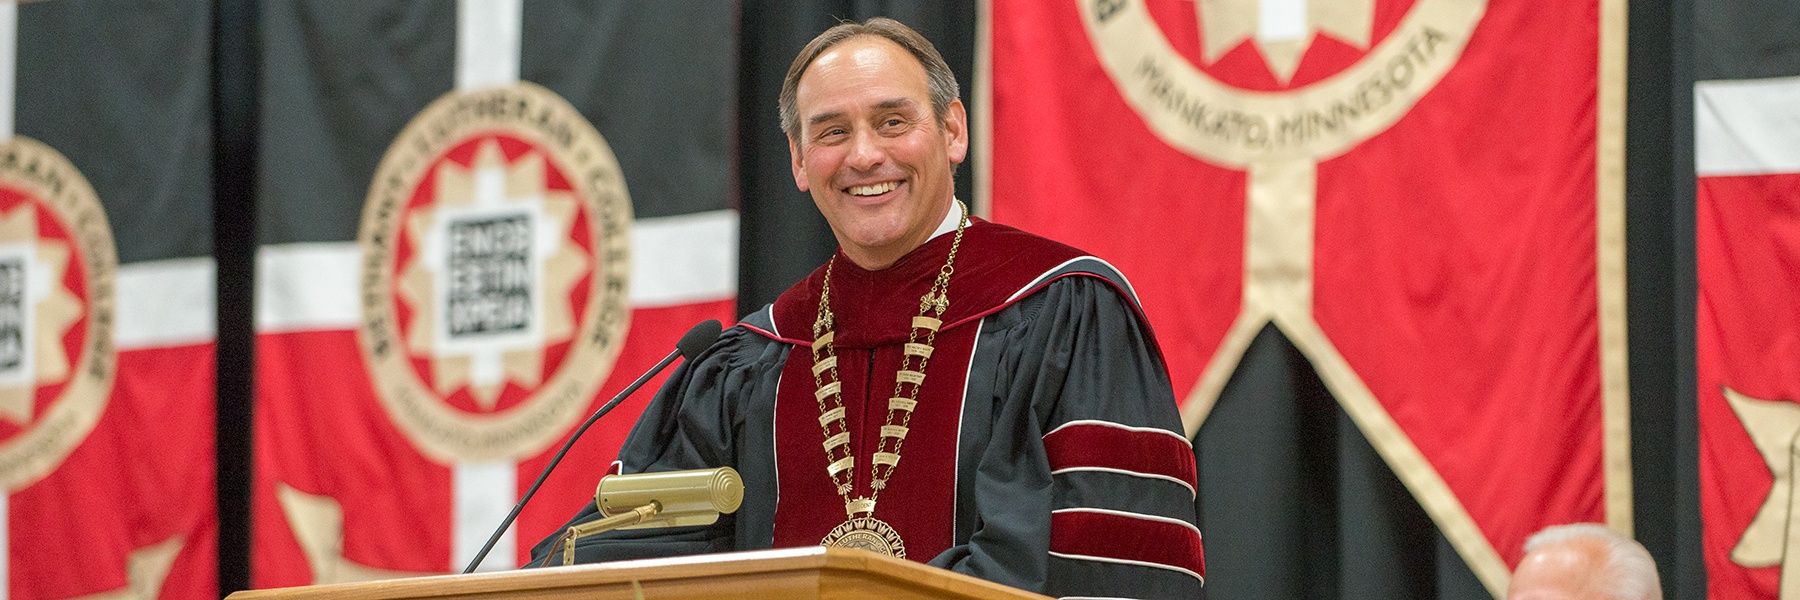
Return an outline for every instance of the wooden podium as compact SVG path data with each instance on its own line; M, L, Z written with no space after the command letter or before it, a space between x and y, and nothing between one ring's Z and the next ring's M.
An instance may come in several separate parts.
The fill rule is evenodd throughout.
M1043 600L1044 596L913 562L852 549L809 547L760 551L728 553L503 572L439 576L358 583L242 591L230 595L227 600L300 600L304 599L379 600L454 598L461 600L508 599L636 599L632 583L636 582L645 600L694 599L849 599L854 598Z

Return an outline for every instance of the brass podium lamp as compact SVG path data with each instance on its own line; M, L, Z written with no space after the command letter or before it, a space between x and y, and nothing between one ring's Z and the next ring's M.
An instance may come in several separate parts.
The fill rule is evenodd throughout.
M720 514L734 513L741 505L743 493L742 477L731 467L603 477L598 483L595 496L596 507L605 518L569 527L550 550L553 555L559 545L563 551L562 565L573 564L576 541L581 537L615 529L651 528L704 525L716 522Z

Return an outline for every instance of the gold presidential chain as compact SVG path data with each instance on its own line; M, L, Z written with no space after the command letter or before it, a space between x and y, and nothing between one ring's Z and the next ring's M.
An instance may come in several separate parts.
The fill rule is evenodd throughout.
M846 422L837 357L833 346L834 320L830 305L830 280L835 260L828 263L822 286L818 315L813 326L813 372L828 473L844 501L847 519L822 540L822 545L856 547L904 558L904 545L891 526L873 517L876 501L897 467L938 331L949 304L947 286L954 270L953 266L968 220L966 210L958 201L957 206L961 214L949 254L930 289L920 300L919 314L913 318L900 367L896 370L894 390L889 400L881 435L872 457L870 495L853 499L855 457L850 445L851 433Z

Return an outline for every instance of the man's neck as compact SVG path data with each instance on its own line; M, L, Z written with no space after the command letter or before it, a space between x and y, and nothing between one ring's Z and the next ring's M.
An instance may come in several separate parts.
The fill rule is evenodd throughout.
M961 221L964 216L962 212L961 203L953 197L952 203L948 207L937 228L931 235L926 238L925 243L939 236L953 232L957 229Z

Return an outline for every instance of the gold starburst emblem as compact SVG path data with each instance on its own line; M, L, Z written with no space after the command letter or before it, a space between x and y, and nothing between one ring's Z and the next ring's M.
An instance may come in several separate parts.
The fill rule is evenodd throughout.
M1151 14L1147 0L1104 0L1079 3L1083 21L1101 64L1127 102L1162 141L1197 158L1232 169L1280 161L1317 161L1332 158L1390 127L1447 73L1459 58L1486 9L1487 0L1417 0L1380 40L1374 39L1374 0L1194 0L1202 37L1202 62L1209 65L1249 39L1258 49L1271 73L1286 86L1320 33L1368 52L1343 70L1296 88L1272 92L1244 89L1214 77L1181 55Z
M509 382L526 391L541 386L546 346L569 342L575 330L571 291L590 263L577 245L566 243L577 211L577 200L570 191L545 188L546 157L535 149L508 163L495 139L479 142L471 168L448 161L437 168L433 203L413 213L408 221L409 235L419 249L404 268L399 290L413 308L408 338L408 351L430 363L434 390L445 398L466 386L482 410L494 410L504 385Z
M68 243L38 237L38 211L33 204L24 204L9 210L0 210L0 376L0 419L21 425L28 424L33 417L33 406L39 386L60 384L68 379L70 371L69 358L62 341L69 328L82 317L83 301L62 284L71 255Z
M532 83L448 94L424 109L395 139L372 181L359 237L364 253L362 346L384 408L420 450L445 463L516 460L542 451L578 419L610 371L628 325L630 202L618 164L598 132L564 99Z

